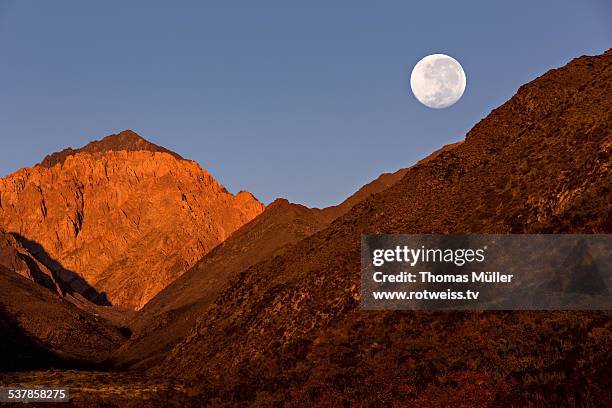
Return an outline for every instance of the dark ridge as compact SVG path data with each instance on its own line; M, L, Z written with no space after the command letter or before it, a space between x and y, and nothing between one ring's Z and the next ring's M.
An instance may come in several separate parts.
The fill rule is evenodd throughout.
M108 369L101 363L83 361L56 353L46 348L39 340L25 332L6 309L4 305L0 303L0 331L3 335L0 338L0 372L11 372L37 370L60 369L75 370ZM6 271L1 265L2 273Z
M62 361L56 356L39 344L36 340L31 338L19 328L19 325L13 320L5 309L4 305L0 304L0 329L3 334L0 338L0 371L10 371L27 370L63 366Z
M81 148L77 149L67 148L61 151L49 155L44 158L40 164L42 166L48 168L52 167L58 164L64 163L67 157L83 152L88 153L101 153L111 151L139 151L162 152L167 153L178 159L183 159L181 156L165 148L152 143L146 140L131 130L125 130L117 134L110 135L98 141L94 141Z
M0 372L11 370L16 371L32 369L61 368L83 369L88 368L102 368L101 363L109 352L123 342L122 332L110 323L79 308L74 304L50 292L45 288L26 278L0 265Z

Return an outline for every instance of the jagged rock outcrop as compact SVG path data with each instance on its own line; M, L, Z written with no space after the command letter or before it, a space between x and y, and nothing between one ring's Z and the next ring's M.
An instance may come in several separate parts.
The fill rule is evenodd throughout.
M45 287L54 293L59 295L63 295L62 285L58 282L52 271L49 270L45 265L40 262L11 235L0 229L0 265L40 285Z
M263 211L264 206L246 191L233 196L207 172L198 165L147 141L129 130L75 150L69 149L49 156L35 167L22 169L0 180L0 227L13 234L22 245L53 269L56 276L75 285L80 281L72 279L76 273L99 292L104 292L111 304L129 308L138 308L193 265L212 248L227 238L231 233ZM85 288L73 287L77 291Z

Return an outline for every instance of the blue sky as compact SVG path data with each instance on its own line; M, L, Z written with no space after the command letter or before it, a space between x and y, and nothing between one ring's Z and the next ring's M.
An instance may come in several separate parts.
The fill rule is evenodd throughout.
M600 54L612 45L612 3L604 1L420 2L398 1L174 1L0 1L0 176L40 161L45 154L70 146L77 147L126 128L200 163L233 192L246 188L267 203L278 196L315 207L335 204L381 173L406 167L443 145L463 138L468 129L512 96L520 85L583 54ZM464 98L446 110L424 108L410 93L409 76L414 64L425 55L444 52L460 61L468 77Z

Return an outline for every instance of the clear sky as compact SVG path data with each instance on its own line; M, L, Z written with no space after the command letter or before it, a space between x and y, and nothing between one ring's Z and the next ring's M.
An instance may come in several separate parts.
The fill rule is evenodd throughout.
M347 1L86 1L0 1L0 176L40 161L45 154L70 146L77 147L126 128L201 164L233 192L246 188L267 203L278 196L315 207L337 203L378 174L406 167L441 146L463 138L466 132L489 112L512 96L520 85L583 54L600 54L612 45L612 3L608 1ZM424 108L410 92L410 70L422 56L442 52L459 60L468 76L464 98L446 110Z

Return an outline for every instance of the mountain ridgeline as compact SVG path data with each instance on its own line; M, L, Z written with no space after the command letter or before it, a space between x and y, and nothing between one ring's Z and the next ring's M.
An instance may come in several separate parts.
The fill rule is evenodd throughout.
M168 286L152 299L141 309L132 323L134 334L113 356L112 363L122 367L142 368L152 366L160 362L168 351L187 335L197 320L214 301L228 283L238 274L251 266L268 258L279 256L289 247L329 225L334 219L350 210L356 204L372 195L382 191L402 178L407 169L401 169L394 173L387 173L361 188L354 194L338 205L322 209L314 209L291 203L284 199L278 199L271 203L262 214L236 231L225 241L210 252L191 269Z
M476 125L463 143L409 169L401 180L382 192L365 199L328 226L275 256L248 268L231 281L191 331L153 372L186 378L200 394L216 400L267 405L290 401L318 405L379 405L392 400L406 406L433 400L432 405L523 405L545 392L560 401L606 400L610 386L606 367L610 354L610 312L526 312L496 313L364 311L359 309L360 235L372 233L608 233L612 231L611 202L612 99L612 51L599 56L577 58L562 68L551 71L519 89L515 96Z
M610 311L492 312L365 311L360 309L360 242L362 234L445 234L612 233L612 98L612 50L598 56L577 58L521 87L516 95L473 127L463 141L444 147L411 167L380 176L338 205L318 210L278 199L266 207L247 192L232 195L199 165L127 131L47 156L40 164L0 179L0 328L3 334L0 351L5 370L57 367L130 369L122 374L105 377L112 389L123 378L143 377L155 391L160 384L181 383L170 396L176 406L391 406L523 406L544 401L555 406L610 405L609 363L612 350L612 321ZM107 403L130 406L166 406L168 393L140 401L140 391L134 396L113 392ZM65 378L79 378L87 387L100 388L99 376L72 371ZM70 401L79 407L99 403L102 393ZM575 285L575 277L551 280L547 285ZM572 268L581 274L583 264Z

